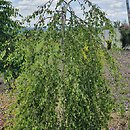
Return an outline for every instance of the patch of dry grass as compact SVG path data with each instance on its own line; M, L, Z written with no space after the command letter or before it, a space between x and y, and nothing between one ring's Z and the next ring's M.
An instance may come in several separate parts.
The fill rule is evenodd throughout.
M110 130L129 130L128 125L129 127L129 118L130 114L128 111L126 112L122 115L119 113L112 113L111 115L111 119L108 125Z
M7 92L3 92L5 93L0 93L0 102L1 100L0 105L0 130L3 130L5 125L7 125L8 125L8 123L6 124L6 120L8 122L7 120L11 117L8 111L10 106L11 106L12 102L13 104L15 100L15 97L11 95Z

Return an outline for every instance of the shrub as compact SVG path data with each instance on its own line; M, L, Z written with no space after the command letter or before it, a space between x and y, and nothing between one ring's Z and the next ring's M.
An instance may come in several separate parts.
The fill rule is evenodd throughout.
M20 22L17 20L18 21L13 20L13 18L19 15L20 17L20 14L18 14L18 10L13 7L11 2L6 0L0 0L0 73L5 74L7 69L10 67L12 68L12 67L7 65L6 60L9 55L14 51L15 45L13 40L12 39L18 35L19 30L21 26ZM6 79L9 76L4 75ZM14 68L12 69L17 69L15 68Z
M121 39L122 43L122 48L126 47L126 46L130 45L130 27L128 25L124 24L120 27L121 37L122 35Z
M52 15L50 22L46 25L40 20L38 23L37 28L41 26L46 28L45 32L38 33L38 31L31 36L27 38L23 35L20 41L16 43L15 50L7 59L8 63L19 65L21 71L16 79L15 83L16 87L16 103L13 108L14 118L12 122L13 126L8 129L17 130L23 129L34 130L98 130L102 128L107 126L107 122L109 118L112 107L112 101L110 91L106 80L103 75L103 67L104 63L103 59L107 59L109 57L107 52L102 47L101 41L99 34L104 30L104 26L110 28L111 24L109 20L105 17L103 12L89 1L85 1L82 5L79 1L77 1L80 5L83 12L86 10L85 5L89 5L90 9L87 13L83 13L88 21L80 18L71 10L71 7L68 8L70 15L68 22L64 21L64 15L67 14L67 9L63 10L57 11L57 9L61 9L62 5L66 5L66 1L60 0L57 4L55 12L48 9L50 6L52 1L50 1L45 5L41 7L38 11L34 12L33 17L37 17L42 14L43 19L48 13Z

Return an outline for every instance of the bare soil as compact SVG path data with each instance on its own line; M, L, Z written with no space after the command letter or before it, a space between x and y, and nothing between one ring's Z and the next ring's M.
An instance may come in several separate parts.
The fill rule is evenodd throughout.
M121 80L121 86L117 86L117 88L115 94L116 95L118 95L118 104L120 105L119 107L121 107L120 111L115 113L112 113L111 118L111 120L109 124L109 129L112 130L130 130L130 50L123 50L121 51L117 51L112 53L112 54L117 61L118 65L119 65L119 69L122 76L123 80ZM118 105L117 108L118 109Z

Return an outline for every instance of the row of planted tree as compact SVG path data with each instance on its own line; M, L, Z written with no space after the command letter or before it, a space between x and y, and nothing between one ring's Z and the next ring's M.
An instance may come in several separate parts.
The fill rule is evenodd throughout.
M64 0L59 0L54 8L54 0L50 0L44 5L39 7L39 9L25 19L24 22L30 22L31 19L35 18L39 21L35 24L35 29L30 31L21 29L23 27L17 21L13 21L9 18L13 14L18 15L17 10L14 10L10 3L3 0L0 2L0 6L2 15L0 17L5 18L5 21L0 22L2 29L1 35L3 40L0 42L1 46L0 51L1 72L3 73L8 84L11 87L16 100L12 106L11 112L14 117L7 121L9 122L10 126L6 126L5 129L20 130L26 129L29 130L101 130L102 128L106 128L109 120L110 114L113 108L113 99L108 82L104 75L104 69L107 62L107 67L113 66L113 61L109 54L102 44L102 40L99 34L101 35L104 29L108 29L112 32L112 26L110 21L105 17L105 13L101 11L98 7L87 0L71 0L68 2ZM80 7L84 17L77 16L72 7L72 3L77 3ZM7 19L9 24L5 26L4 22L7 21ZM112 67L114 72L117 67ZM6 18L4 14L8 14Z

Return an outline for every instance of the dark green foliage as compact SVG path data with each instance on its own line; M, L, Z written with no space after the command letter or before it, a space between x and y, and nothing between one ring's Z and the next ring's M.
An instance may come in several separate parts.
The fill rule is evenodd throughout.
M18 21L14 21L12 18L16 17L18 14L18 10L13 8L12 4L11 3L11 2L4 0L0 0L0 71L2 74L3 72L6 79L8 77L7 74L8 69L17 69L16 66L9 65L6 61L8 57L14 50L15 45L15 41L14 36L15 38L20 31L20 22ZM15 74L14 75L15 77Z
M26 62L24 56L25 58L25 55L24 48L22 48L26 43L25 41L31 37L31 39L34 33L33 31L26 31L28 30L24 31L24 33L21 33L17 34L17 36L13 39L9 41L7 41L2 45L9 48L7 49L9 50L3 50L0 56L2 62L1 67L1 72L4 72L5 80L7 80L7 82L8 82L17 78L19 75L24 69L23 70L24 66L24 62ZM32 40L36 41L35 37Z
M130 46L130 27L127 25L125 24L121 26L120 29L121 34L122 38L121 36L122 45L122 48L127 47L129 44Z
M110 50L112 45L112 41L110 40L106 40L107 45L107 49Z
M12 38L12 37L16 32L18 25L16 21L13 21L11 17L15 17L17 14L17 10L16 10L12 7L11 2L4 0L0 0L0 39L1 45L3 41L4 42L9 39Z

